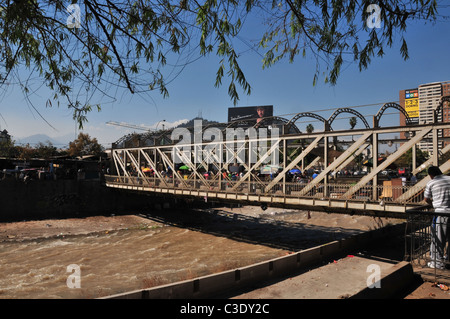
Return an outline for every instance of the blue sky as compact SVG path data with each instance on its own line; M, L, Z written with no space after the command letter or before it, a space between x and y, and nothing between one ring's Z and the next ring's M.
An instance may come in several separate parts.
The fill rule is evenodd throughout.
M240 62L246 76L252 87L252 94L248 96L241 92L239 106L274 105L274 115L290 119L295 113L328 110L318 113L327 119L332 113L332 109L342 107L353 107L364 115L375 114L383 103L399 101L399 90L413 88L421 84L442 81L450 81L450 21L443 20L435 25L412 22L408 27L406 38L409 48L410 59L404 62L399 52L399 45L395 44L392 49L385 49L386 55L380 59L375 58L367 70L360 73L356 64L344 67L337 84L333 86L323 83L323 78L319 78L318 84L313 88L312 82L314 74L315 63L309 52L306 58L298 56L293 64L283 61L268 69L262 70L261 56L250 50L241 57ZM205 119L226 122L228 109L234 106L228 95L228 81L225 77L220 88L214 88L218 57L211 55L187 66L183 71L168 87L170 94L169 98L164 98L156 91L143 96L127 94L117 95L117 102L104 104L101 112L92 111L89 115L83 131L96 138L106 147L125 134L136 130L116 126L106 125L107 121L124 122L136 125L152 126L163 120L169 123L185 119L191 119L201 114ZM36 108L53 127L49 126L27 103L17 88L9 87L6 94L0 95L0 130L7 129L15 140L35 134L45 134L53 138L65 137L72 141L79 131L72 117L72 112L64 106L49 108L44 105L49 93L45 90L37 92L33 99ZM398 124L398 115L387 116L383 121L391 121L394 125ZM343 125L348 127L348 120L342 119ZM371 107L357 107L370 104L377 104ZM300 129L308 123L298 123ZM446 15L450 15L448 7ZM243 37L248 41L252 39Z

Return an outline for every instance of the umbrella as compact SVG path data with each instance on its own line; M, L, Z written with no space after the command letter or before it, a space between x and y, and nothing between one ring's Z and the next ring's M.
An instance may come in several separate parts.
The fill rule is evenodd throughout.
M182 166L178 168L181 170L189 170L189 167L185 165Z
M296 174L296 173L300 174L302 172L298 169L293 169L289 171L291 174Z

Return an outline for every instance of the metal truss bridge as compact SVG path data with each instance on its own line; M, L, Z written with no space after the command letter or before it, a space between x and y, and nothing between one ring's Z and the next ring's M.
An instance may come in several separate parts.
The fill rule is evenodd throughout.
M359 112L349 108L337 109L328 120L312 112L298 113L289 120L279 117L269 117L258 123L252 123L248 120L216 124L202 127L201 123L191 128L180 128L124 137L112 146L111 169L106 178L106 186L115 188L180 198L243 204L280 207L319 211L401 218L406 218L405 211L423 205L423 190L429 179L425 169L430 165L439 166L445 175L450 171L450 157L446 155L450 148L445 131L450 128L450 124L442 121L443 110L450 100L448 96L442 98L431 123L415 124L401 106L395 103L385 103L374 117L371 126ZM420 177L416 183L402 183L400 179L388 179L382 173L407 152L411 152L410 173ZM366 128L347 130L333 130L333 122L341 113L349 113L359 118ZM405 114L406 126L380 127L380 119L389 107ZM295 124L302 117L312 118L323 122L323 131L302 133ZM391 139L394 134L402 137L396 141L400 147L381 161L378 155L381 145ZM368 166L367 173L349 176L339 174L362 159L363 155ZM417 165L416 150L421 142L432 146L431 155L426 162ZM304 173L316 171L314 177Z

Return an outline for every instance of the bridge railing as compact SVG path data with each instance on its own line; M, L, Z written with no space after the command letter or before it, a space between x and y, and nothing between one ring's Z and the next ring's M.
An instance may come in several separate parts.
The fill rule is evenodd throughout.
M441 279L450 280L450 271L448 270L450 265L448 260L437 260L437 252L439 249L442 256L447 255L445 243L442 247L438 244L432 244L434 235L436 236L439 223L443 223L447 224L446 220L437 219L438 216L446 217L450 216L450 211L439 213L435 212L433 208L429 206L422 206L412 209L406 210L407 218L407 225L405 233L405 260L409 261L415 268L416 272L429 277L434 277L434 281L437 282ZM439 266L433 268L429 267L429 263Z
M122 176L106 175L105 179L108 184L123 185L136 187L144 190L150 188L161 188L195 190L202 190L214 192L221 192L243 194L255 194L285 197L298 197L328 199L342 199L367 202L378 202L381 204L391 202L398 202L401 195L413 189L416 195L403 201L409 203L417 204L423 202L423 187L414 186L414 185L403 186L379 185L375 187L371 185L367 185L362 187L356 187L352 184L336 183L320 183L316 185L308 191L303 190L308 184L308 180L297 182L289 182L276 184L267 191L266 188L271 181L249 181L191 178L179 179L167 176L161 179L156 177L133 177ZM353 194L350 197L346 196L347 193Z

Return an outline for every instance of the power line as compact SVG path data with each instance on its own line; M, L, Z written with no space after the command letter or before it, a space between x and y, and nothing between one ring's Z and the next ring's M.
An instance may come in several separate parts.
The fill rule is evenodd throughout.
M361 105L351 106L345 107L348 108L358 108L374 106L381 105L388 102L382 102L378 103L366 104ZM334 107L336 108L331 108L314 111L308 111L306 112L313 113L317 113L329 111L333 111L343 108L341 107ZM290 116L295 116L296 114L303 113L301 112L297 112L295 113L290 113L277 115L281 117ZM391 102L397 103L400 101L392 101ZM368 115L366 116L370 116L372 115Z

